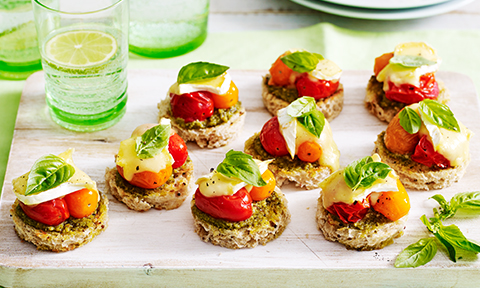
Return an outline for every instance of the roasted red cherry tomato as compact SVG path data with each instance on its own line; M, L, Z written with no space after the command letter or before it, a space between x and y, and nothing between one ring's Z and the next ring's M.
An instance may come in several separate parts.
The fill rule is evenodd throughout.
M259 135L261 143L264 149L271 155L275 157L284 156L289 154L284 137L283 136L280 131L280 127L277 116L275 116L265 123Z
M364 218L370 208L370 203L368 197L361 202L356 200L353 204L348 204L341 202L336 202L326 209L329 212L333 214L338 216L344 223L354 223L359 221Z
M175 162L172 164L172 168L175 169L183 165L185 162L188 156L187 146L183 140L177 133L174 132L170 135L169 139L168 150L174 159Z
M30 218L36 221L47 225L54 226L58 225L70 217L69 211L67 205L67 204L63 198L57 198L35 205L26 205L21 202L20 201L20 205L25 214Z
M197 188L195 195L195 205L203 212L215 218L235 222L242 221L247 219L253 214L252 205L252 198L245 188L241 189L234 194L229 196L205 197Z
M436 165L441 168L446 168L450 167L450 161L442 155L434 150L433 144L428 140L427 135L423 135L420 139L415 149L415 151L411 158L414 162L420 163L429 167Z
M296 86L298 94L298 97L307 96L311 96L317 100L328 97L335 93L339 85L339 80L333 81L322 80L316 79L312 79L307 75L309 74L305 74L298 78L296 82Z
M185 122L192 122L196 120L202 121L213 115L214 109L214 103L211 96L211 92L201 91L196 92L188 93L179 95L171 94L171 103L172 113L174 117L181 118L185 120Z
M64 196L64 199L67 204L69 213L73 217L77 218L81 218L86 217L90 215L97 209L98 203L98 192L94 190L90 190L86 188L73 192Z
M130 181L126 180L132 185L146 189L154 189L164 184L169 178L172 173L172 166L168 164L165 168L156 173L150 171L146 171L135 173ZM123 167L117 165L117 170L121 176L125 179L123 171Z
M394 85L392 82L389 82L389 91L386 91L385 94L386 98L392 101L395 101L407 104L417 103L425 99L436 99L439 94L439 89L433 73L428 73L421 76L420 79L420 88L410 84L403 84L399 86Z

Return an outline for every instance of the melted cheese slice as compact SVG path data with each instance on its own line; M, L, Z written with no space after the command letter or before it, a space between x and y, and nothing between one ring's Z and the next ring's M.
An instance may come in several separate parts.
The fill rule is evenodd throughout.
M204 80L195 81L193 82L180 84L176 83L171 86L169 90L168 95L172 93L178 95L200 91L206 91L210 92L214 94L221 95L226 94L230 88L232 80L230 75L226 72L221 75L217 77Z
M330 81L334 80L338 80L342 75L342 71L338 65L332 61L327 59L321 59L317 64L314 70L308 72L309 75L317 79ZM285 52L282 56L290 55L295 52L309 52L303 49L290 49ZM292 83L294 82L297 75L299 75L295 73L291 73L294 78Z
M398 175L392 170L385 179L377 179L370 188L360 188L354 191L347 185L344 179L344 169L336 171L321 183L320 186L323 196L323 206L326 208L330 207L333 203L340 202L348 204L352 204L356 201L363 201L366 197L372 193L391 191L399 191L397 184ZM375 162L378 162L379 157L378 158L372 156Z
M128 181L132 180L134 174L146 171L157 173L161 170L165 169L169 165L173 164L174 160L168 151L168 145L158 154L151 158L145 159L141 159L137 157L135 149L135 143L136 145L135 137L132 137L121 142L119 151L116 160L116 164L123 168L124 177Z
M85 188L97 191L96 182L92 180L89 176L73 164L72 155L75 149L71 148L66 151L57 155L75 168L75 173L68 181L52 189L42 192L26 196L24 195L26 190L29 172L17 178L12 180L13 188L16 197L23 203L27 205L33 205L42 203L71 193Z
M244 187L249 191L251 190L253 186L244 182L238 178L232 177L228 177L220 173L215 170L207 175L201 177L197 179L196 183L199 187L199 191L206 197L216 197L225 195L226 196L233 195L239 190ZM261 161L254 159L259 167L261 175L268 169L268 164L273 160Z
M404 84L410 84L419 87L420 85L420 77L427 73L432 73L438 70L441 60L437 56L435 50L423 42L410 42L397 45L394 51L395 56L401 55L420 56L432 61L436 61L438 63L431 65L425 65L418 67L404 67L398 64L389 63L380 72L377 76L377 81L385 83L384 84L383 90L388 92L389 88L388 82L392 82L397 86Z
M286 142L289 153L292 158L293 159L298 152L298 147L305 142L309 141L318 143L318 144L322 149L322 153L319 160L320 165L328 167L333 171L339 170L339 163L340 153L336 144L333 139L331 128L327 120L325 120L325 125L319 138L312 134L294 118L287 114L287 108L283 108L277 112L277 115L280 126L280 130Z

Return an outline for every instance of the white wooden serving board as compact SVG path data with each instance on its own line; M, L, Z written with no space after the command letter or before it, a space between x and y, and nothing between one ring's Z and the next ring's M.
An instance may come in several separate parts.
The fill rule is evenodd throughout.
M421 215L431 216L436 202L428 198L437 193L443 194L447 200L457 192L474 191L479 189L480 110L473 84L465 75L446 72L437 73L451 92L450 106L459 119L476 134L470 145L472 160L466 174L460 182L444 190L427 192L409 191L412 206L405 234L391 245L381 250L364 252L346 250L343 245L326 241L317 228L314 218L319 189L307 191L289 185L283 187L292 216L291 222L282 236L268 244L251 249L231 250L202 242L194 232L189 202L190 196L179 209L168 211L151 210L143 213L131 211L109 195L109 228L91 243L70 252L60 253L37 251L32 244L20 241L15 233L9 211L14 199L11 180L28 171L36 159L45 154L57 154L73 146L76 150L74 158L77 165L94 179L103 191L105 168L114 166L114 156L121 140L128 138L135 127L144 123L156 122L157 116L157 105L176 78L176 70L131 70L128 75L129 85L129 97L126 116L112 128L94 133L77 133L62 129L49 119L44 101L44 81L42 72L36 73L27 80L21 99L0 206L0 286L31 286L38 287L52 285L79 287L112 286L233 286L270 286L317 285L350 287L359 283L380 286L460 287L480 281L480 261L475 257L464 257L454 264L441 250L428 265L414 269L394 269L393 264L397 255L407 246L429 234L419 219ZM334 138L341 153L341 167L372 152L377 135L387 127L367 112L363 105L364 91L370 75L369 71L345 71L342 79L345 89L345 103L343 111L331 124ZM228 149L242 150L245 140L260 129L270 116L262 105L260 82L265 71L231 71L240 92L240 99L248 111L245 126L235 141L226 147L214 149L200 149L194 144L187 144L194 163L196 177L207 173L221 161ZM445 224L456 223L468 238L480 241L480 217L464 216Z

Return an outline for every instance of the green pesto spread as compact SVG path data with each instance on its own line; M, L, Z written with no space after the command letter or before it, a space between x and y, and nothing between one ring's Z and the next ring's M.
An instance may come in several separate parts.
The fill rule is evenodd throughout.
M337 229L346 228L355 229L360 230L366 234L382 225L393 222L380 213L371 208L370 208L364 218L357 222L353 223L344 223L337 215L330 213L331 217L337 222Z
M383 82L378 82L376 78L376 76L372 75L369 81L369 90L375 94L378 105L384 109L384 110L391 109L395 109L399 111L405 107L406 105L407 104L395 101L392 101L386 98L385 93L383 89Z
M267 86L268 92L276 97L281 99L289 103L290 103L297 99L298 97L298 93L296 88L287 88L280 86L276 86L268 85L268 82L270 78L270 76L266 76L268 77L265 77L265 85Z
M73 233L84 232L86 228L92 227L96 225L99 217L107 212L107 208L105 196L100 193L101 197L96 211L90 215L86 217L78 219L79 218L69 217L68 219L56 226L52 226L41 223L34 220L27 216L19 204L18 199L15 204L14 210L17 216L27 225L34 227L34 228L48 232L56 232L64 234Z
M228 122L232 116L240 111L242 106L240 101L237 101L237 103L231 107L227 109L215 109L213 115L202 121L194 120L196 121L188 122L187 123L181 118L171 117L172 121L173 121L179 126L184 129L203 129L217 126L224 123ZM169 114L172 115L171 109L171 105L169 109Z
M289 155L285 156L278 157L274 157L267 152L263 147L260 140L259 134L256 134L253 139L253 143L249 143L247 140L246 146L253 145L253 149L255 150L256 154L254 158L256 158L263 161L275 158L272 162L272 164L283 170L294 172L297 171L302 171L314 169L321 167L320 163L318 161L311 163L302 161L296 156L292 159Z
M273 192L271 196L266 199L259 201L252 202L252 208L253 212L251 217L245 220L237 222L232 222L215 218L198 209L196 205L192 205L191 209L193 214L202 221L212 225L218 228L222 233L222 230L234 230L249 227L253 233L256 229L260 229L263 227L276 224L280 219L284 209L284 205L281 199L276 192Z

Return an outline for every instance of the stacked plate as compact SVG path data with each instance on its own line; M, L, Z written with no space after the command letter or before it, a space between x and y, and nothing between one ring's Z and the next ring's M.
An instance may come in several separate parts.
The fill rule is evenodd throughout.
M473 1L474 0L290 0L296 3L313 9L318 10L332 14L354 18L384 20L393 20L410 19L426 17L444 13L454 10Z

